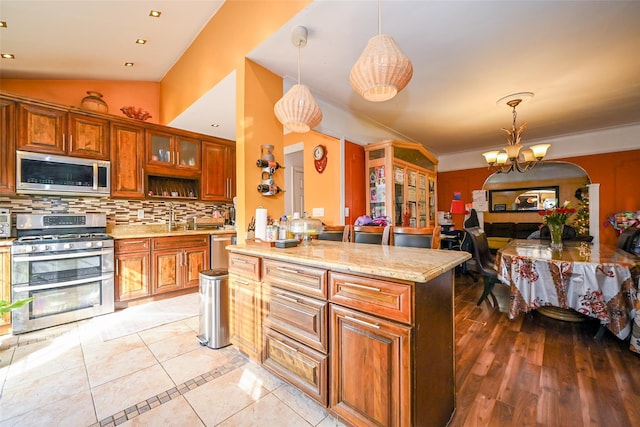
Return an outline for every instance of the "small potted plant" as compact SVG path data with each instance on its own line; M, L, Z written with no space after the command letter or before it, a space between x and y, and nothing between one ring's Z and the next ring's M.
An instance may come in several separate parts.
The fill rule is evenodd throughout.
M9 313L13 310L21 307L35 299L33 297L29 298L14 301L14 302L10 303L4 300L0 300L0 318L2 318L5 314ZM0 350L2 350L2 342L0 338Z

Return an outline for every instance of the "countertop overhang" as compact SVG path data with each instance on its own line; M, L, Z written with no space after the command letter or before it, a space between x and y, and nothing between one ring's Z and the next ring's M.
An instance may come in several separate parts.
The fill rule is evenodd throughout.
M314 240L310 245L287 248L279 248L247 244L230 245L226 247L230 252L263 257L276 260L326 268L335 271L364 274L419 283L427 282L454 268L472 257L468 252L445 250L438 250L381 245Z
M107 229L107 233L115 239L158 237L184 236L195 235L228 235L237 233L235 228L185 230L181 227L171 231L167 230L167 225L163 224L153 224L149 225L124 225L112 227Z

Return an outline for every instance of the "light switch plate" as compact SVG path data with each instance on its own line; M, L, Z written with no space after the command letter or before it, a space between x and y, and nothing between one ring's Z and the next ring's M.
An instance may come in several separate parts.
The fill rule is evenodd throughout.
M137 218L140 219L144 219L144 209L138 209L137 212Z
M312 208L312 217L323 217L324 215L324 208Z

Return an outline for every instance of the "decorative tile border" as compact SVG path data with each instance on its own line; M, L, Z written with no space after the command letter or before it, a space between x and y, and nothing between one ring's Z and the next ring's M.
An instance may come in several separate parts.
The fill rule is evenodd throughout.
M222 349L214 350L222 353L228 358L221 366L178 385L127 408L101 420L97 423L89 427L112 427L117 426L154 408L170 401L194 389L226 374L248 363L248 359L232 346L229 346Z

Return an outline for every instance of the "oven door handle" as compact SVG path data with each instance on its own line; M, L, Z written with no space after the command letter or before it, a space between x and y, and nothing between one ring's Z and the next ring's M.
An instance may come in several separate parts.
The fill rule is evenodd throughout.
M62 287L94 282L106 280L113 279L114 277L113 273L108 273L101 276L81 279L70 281L63 282L59 282L54 284L47 284L32 286L13 286L12 290L15 292L25 292L42 290L58 288Z
M64 259L75 258L83 258L91 256L102 255L109 255L113 253L113 248L107 248L107 249L92 251L87 251L72 253L53 254L41 255L32 256L32 255L12 255L12 261L17 262L44 261Z

